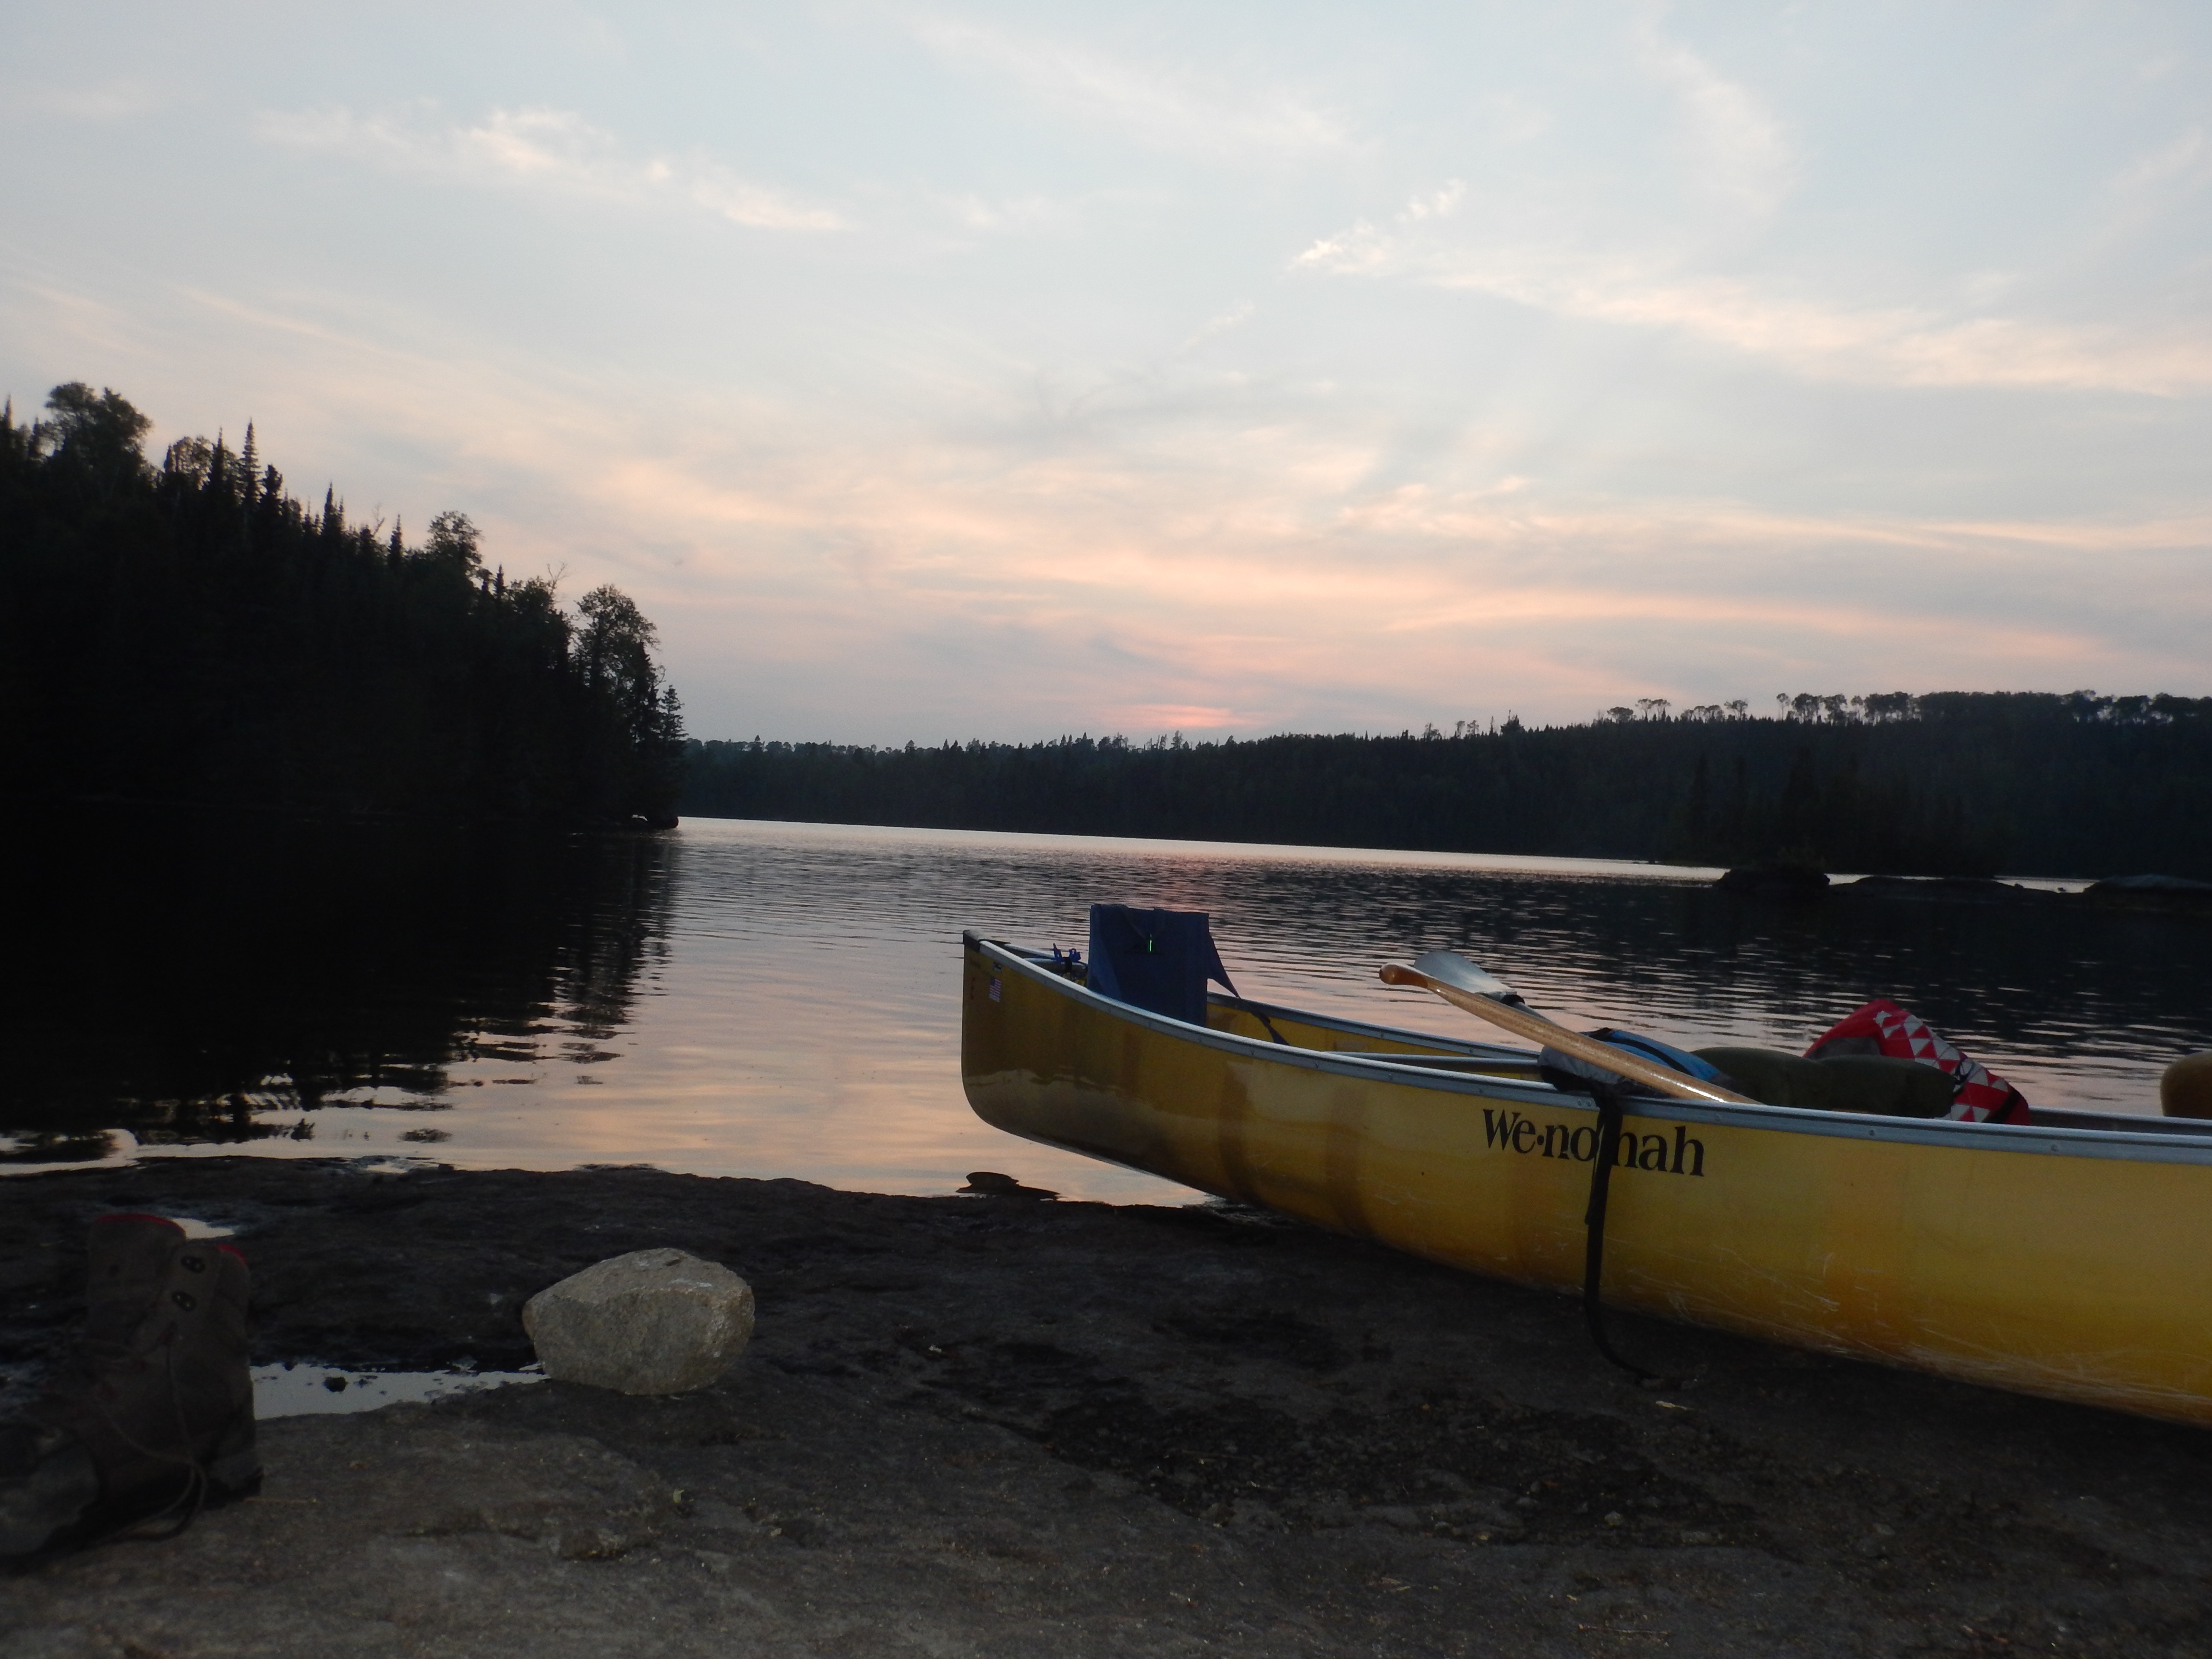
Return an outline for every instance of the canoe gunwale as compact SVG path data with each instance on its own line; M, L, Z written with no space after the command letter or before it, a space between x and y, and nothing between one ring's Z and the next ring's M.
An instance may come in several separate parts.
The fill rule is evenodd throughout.
M1272 1018L1279 1016L1349 1035L1364 1036L1387 1041L1419 1042L1449 1055L1498 1059L1524 1064L1533 1059L1533 1051L1510 1045L1382 1026L1211 990L1208 1003ZM971 930L963 933L963 942L971 945L988 945L1040 970L1054 959L1050 952L1029 950L981 936ZM1168 1020L1158 1029L1194 1030L1181 1022ZM1103 1000L1109 1007L1143 1012L1109 999ZM1073 986L1073 982L1048 973L1048 977Z
M1957 1150L2212 1166L2212 1133L2135 1129L2128 1127L2081 1127L1888 1118L1759 1104L1733 1105L1639 1096L1632 1103L1636 1116L1661 1121L1748 1128L1773 1133L1929 1146ZM970 930L963 942L990 962L1099 1012L1178 1040L1263 1062L1485 1099L1595 1115L1591 1097L1560 1091L1547 1083L1487 1077L1338 1052L1301 1048L1175 1020L1104 996L1039 965L1050 957L1009 946ZM1531 1051L1498 1045L1474 1044L1240 998L1216 997L1222 1004L1355 1034L1528 1063Z

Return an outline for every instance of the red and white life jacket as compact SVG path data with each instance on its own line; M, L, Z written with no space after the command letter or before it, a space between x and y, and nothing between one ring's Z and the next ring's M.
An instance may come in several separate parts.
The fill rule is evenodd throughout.
M2017 1089L1964 1053L1904 1007L1885 1000L1875 1000L1863 1006L1829 1030L1806 1051L1807 1058L1849 1054L1874 1054L1931 1065L1952 1078L1954 1088L1954 1103L1946 1116L1953 1120L2025 1125L2029 1121L2027 1103Z

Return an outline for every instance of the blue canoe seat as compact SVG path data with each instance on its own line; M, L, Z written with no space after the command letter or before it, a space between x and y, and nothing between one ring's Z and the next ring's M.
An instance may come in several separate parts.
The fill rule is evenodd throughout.
M1139 908L1120 904L1096 904L1091 907L1088 988L1146 1011L1201 1026L1206 1024L1206 985L1209 979L1234 992L1212 939L1206 913Z

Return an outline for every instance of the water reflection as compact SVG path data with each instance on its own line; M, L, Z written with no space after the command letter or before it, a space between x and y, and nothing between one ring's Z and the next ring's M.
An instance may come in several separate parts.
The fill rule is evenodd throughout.
M433 1113L449 1106L455 1071L497 1061L533 1066L549 1043L580 1058L612 1037L629 1020L641 971L665 945L667 848L653 839L461 836L375 826L191 818L160 824L111 822L47 835L30 861L41 873L17 912L18 988L0 1014L15 1064L0 1114L13 1162L99 1157L108 1129L154 1146L313 1138L318 1111L335 1102ZM425 1118L407 1138L434 1141L445 1133Z
M155 853L42 910L41 957L55 969L7 1018L33 1086L0 1115L24 1157L98 1157L98 1131L125 1127L188 1153L253 1138L265 1152L422 1153L477 1167L645 1162L696 1172L794 1176L874 1190L949 1192L980 1168L1079 1197L1161 1197L1166 1184L999 1136L968 1113L957 1083L957 937L963 925L1035 944L1081 944L1089 903L1107 898L1206 909L1248 994L1429 1029L1459 1030L1460 1015L1374 979L1380 962L1442 944L1467 951L1559 1018L1629 1024L1678 1042L1752 1042L1796 1049L1869 995L1887 994L1913 1007L2045 1104L2154 1111L2156 1073L2176 1054L2211 1047L2212 928L2196 920L2086 910L1738 900L1691 872L1576 861L1380 854L694 820L664 840L427 848L369 837L325 845L276 836Z

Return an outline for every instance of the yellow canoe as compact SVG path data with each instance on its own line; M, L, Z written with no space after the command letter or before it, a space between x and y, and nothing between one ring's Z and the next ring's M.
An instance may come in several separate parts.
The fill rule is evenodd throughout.
M1980 1383L2182 1421L2212 1424L2212 1123L2055 1111L2019 1127L1632 1097L1612 1181L1603 1279L1607 1304L1819 1351L1885 1361ZM1022 1137L1121 1164L1487 1276L1562 1291L1580 1288L1597 1112L1592 1100L1543 1084L1529 1051L1358 1024L1212 994L1205 1028L1109 1000L1052 970L1049 957L968 935L963 955L963 1074L969 1104L985 1122Z

